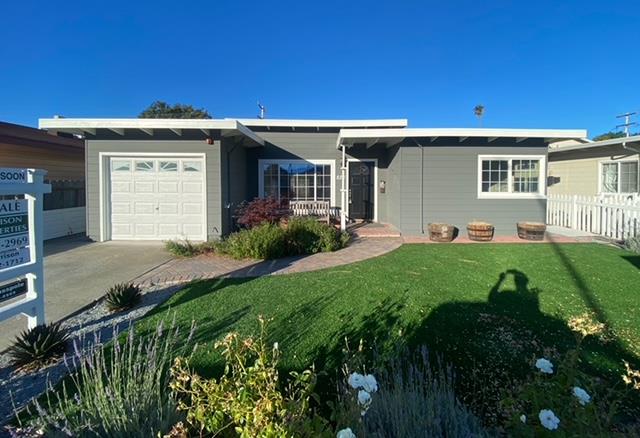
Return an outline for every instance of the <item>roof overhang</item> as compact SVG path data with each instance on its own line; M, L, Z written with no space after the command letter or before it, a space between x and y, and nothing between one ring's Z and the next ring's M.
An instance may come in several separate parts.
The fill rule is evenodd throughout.
M616 146L622 146L623 148L630 149L637 152L640 150L640 135L636 135L634 136L624 137L600 141L596 141L584 144L569 145L565 146L560 146L551 150L550 153L557 153L580 150L591 150L597 148Z
M479 128L404 128L400 129L341 129L338 138L337 147L349 147L355 144L364 144L368 147L383 142L388 147L399 143L408 138L423 139L433 142L440 138L454 138L460 144L470 138L485 138L488 144L499 138L512 138L517 143L521 142L530 138L541 139L545 144L568 139L579 139L587 136L587 131L580 129L571 130L555 129L501 129Z
M126 130L137 130L152 136L154 129L168 129L181 136L182 130L200 130L206 135L210 135L210 130L220 130L223 137L242 137L251 145L258 146L264 145L264 139L236 120L192 119L152 119L136 118L114 119L60 118L39 119L39 128L53 131L64 132L81 135L95 135L97 129L107 129L123 136Z
M224 119L227 120L236 120L246 126L251 127L278 128L288 128L294 130L297 128L332 128L336 129L347 128L361 128L365 129L372 128L405 128L408 124L408 119L375 119L355 120L357 119L343 120L303 119L247 119L241 118L239 119Z

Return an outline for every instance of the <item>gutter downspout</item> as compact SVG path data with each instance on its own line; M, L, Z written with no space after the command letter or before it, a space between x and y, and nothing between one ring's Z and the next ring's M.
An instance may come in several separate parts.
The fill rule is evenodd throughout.
M415 138L412 138L415 144L420 147L421 153L421 172L420 195L420 223L421 233L423 234L425 233L424 224L424 146L418 142Z
M341 199L340 222L340 227L342 231L346 231L346 173L347 169L346 164L346 146L343 144L339 144L342 149L341 168Z

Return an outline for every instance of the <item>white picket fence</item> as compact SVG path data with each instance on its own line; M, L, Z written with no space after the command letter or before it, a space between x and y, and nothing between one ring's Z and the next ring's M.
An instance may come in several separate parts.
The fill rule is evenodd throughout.
M574 195L549 195L547 203L547 224L559 226L596 234L615 240L621 240L640 235L640 196L625 196L617 195L598 197Z

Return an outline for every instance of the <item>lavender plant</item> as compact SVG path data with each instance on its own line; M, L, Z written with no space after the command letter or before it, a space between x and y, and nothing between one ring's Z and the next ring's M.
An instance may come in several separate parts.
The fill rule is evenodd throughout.
M475 437L489 436L477 418L459 401L454 392L452 368L443 366L438 360L434 366L431 362L426 347L422 347L416 354L410 355L405 351L400 351L389 361L372 374L352 372L355 368L345 367L346 383L339 387L339 402L334 408L334 419L342 429L338 432L338 436L397 437L419 436L442 437L454 436Z
M98 340L86 351L82 351L83 341L74 343L74 356L67 361L71 378L58 390L50 389L46 395L46 400L29 409L28 415L32 417L28 425L32 429L41 430L48 436L149 437L168 430L184 417L178 412L176 401L168 389L169 369L175 356L189 354L194 326L186 344L173 320L167 329L162 321L151 336L137 336L133 327L129 327L127 338L118 340L118 331L114 328L114 343L102 344Z

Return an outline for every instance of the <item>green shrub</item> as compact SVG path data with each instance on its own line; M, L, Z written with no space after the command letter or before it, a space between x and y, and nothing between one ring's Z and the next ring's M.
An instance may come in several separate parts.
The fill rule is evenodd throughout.
M482 426L480 420L465 407L455 395L452 367L443 367L438 360L436 366L431 363L427 350L424 346L417 354L411 356L405 351L400 352L376 372L376 377L372 374L352 372L345 366L346 381L340 385L339 403L334 408L334 419L340 428L347 427L353 430L356 436L389 437L415 437L419 436L440 437L480 437L489 436Z
M335 251L344 247L348 241L348 233L342 233L333 227L329 225L312 218L297 217L290 220L287 226L287 235L288 251L290 255L301 254L314 254L320 252L330 252Z
M168 252L177 257L193 257L202 254L209 253L215 251L216 242L207 241L205 242L193 242L187 239L182 241L172 240L165 242L165 247Z
M628 239L624 242L624 246L627 250L640 254L640 236L636 236L638 237L633 237Z
M131 283L121 283L113 286L108 290L105 296L105 300L108 308L112 311L120 311L130 309L140 302L141 298L141 292L139 287Z
M174 322L167 330L161 322L153 334L146 337L136 337L132 326L125 340L117 341L118 332L114 332L115 342L105 345L98 342L89 353L80 351L80 347L75 348L77 354L72 358L73 364L70 368L70 382L63 383L61 389L48 391L43 402L29 408L27 413L30 418L28 426L43 429L44 436L111 437L152 437L167 431L184 417L178 412L176 400L167 389L170 367L175 356L188 353L185 349L189 347L190 341L185 342Z
M237 259L249 258L258 259L270 259L279 258L287 255L286 234L284 229L278 225L266 223L250 229L244 230L232 234L217 246L218 251Z
M170 386L177 396L180 410L186 412L187 422L201 437L203 432L217 436L266 437L330 436L326 421L314 413L311 405L317 376L312 368L299 373L292 371L287 382L281 382L278 370L280 352L276 343L272 347L266 345L266 321L260 317L261 330L258 338L241 339L237 333L231 333L214 345L220 351L225 361L224 374L218 379L205 379L190 371L186 360L177 358L171 371L172 378Z
M238 259L248 258L261 259L272 259L292 255L311 254L334 251L344 247L348 242L350 236L346 233L341 233L332 226L319 222L312 218L292 218L286 227L275 224L264 223L253 228L233 233L225 240L216 244L215 250Z
M54 323L49 325L39 325L31 329L24 331L19 335L7 351L11 361L14 366L21 367L36 368L47 364L64 354L67 344L69 336L67 332L61 327L60 323Z

